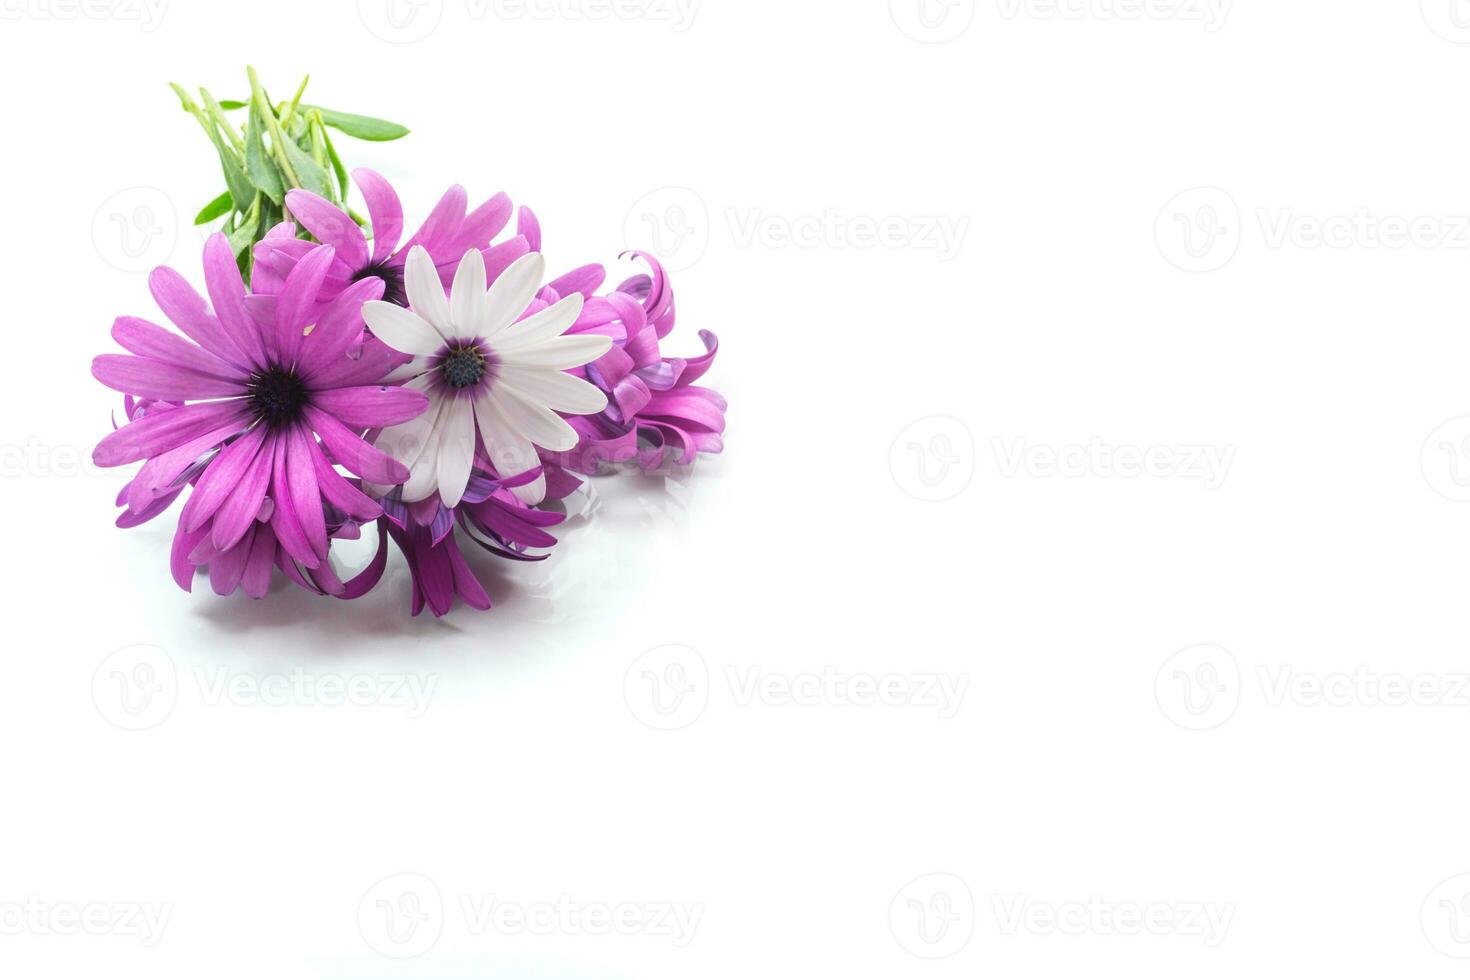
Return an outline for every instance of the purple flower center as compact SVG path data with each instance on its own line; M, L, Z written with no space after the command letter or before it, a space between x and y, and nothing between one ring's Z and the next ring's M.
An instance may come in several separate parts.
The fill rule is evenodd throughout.
M404 285L404 275L402 267L392 267L385 261L367 265L352 276L352 281L357 282L370 277L380 278L384 285L383 301L406 308L408 307L408 299Z
M258 419L272 429L292 424L301 418L308 399L307 387L293 371L277 367L272 367L252 375L247 384L248 395Z
M476 346L458 346L450 349L441 362L440 369L445 383L452 389L463 389L478 385L486 373L486 357Z

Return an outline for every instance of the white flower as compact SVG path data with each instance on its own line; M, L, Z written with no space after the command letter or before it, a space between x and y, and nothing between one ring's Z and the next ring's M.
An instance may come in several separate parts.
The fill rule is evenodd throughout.
M509 478L541 465L535 446L557 453L573 449L579 436L557 412L592 415L606 408L606 396L592 384L564 372L595 360L611 347L611 339L602 335L562 335L580 316L584 299L577 293L517 322L539 292L545 265L540 253L526 254L507 268L487 290L483 258L478 248L467 251L458 267L448 300L429 253L416 245L406 262L405 281L410 310L380 300L363 305L363 316L375 335L389 346L416 358L394 375L429 396L430 406L420 417L382 431L375 444L410 468L411 477L402 487L405 502L425 500L437 492L446 506L457 507L465 491L475 456L477 432L498 475ZM541 476L514 492L529 505L545 498L545 479Z

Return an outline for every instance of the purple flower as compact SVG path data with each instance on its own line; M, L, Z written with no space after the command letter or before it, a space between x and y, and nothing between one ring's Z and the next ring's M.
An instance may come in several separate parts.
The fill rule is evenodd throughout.
M336 249L335 256L323 281L323 301L332 299L354 283L374 278L383 283L383 300L402 307L408 304L404 269L407 256L414 246L423 246L447 286L463 254L471 248L481 249L492 277L531 250L521 234L491 248L489 243L507 225L513 209L510 199L502 192L466 215L467 194L458 184L445 193L417 233L399 247L405 222L399 198L389 183L373 170L359 169L352 174L366 202L372 234L371 243L358 223L345 211L312 192L295 188L286 194L286 209L319 241ZM255 246L254 292L277 293L293 266L315 246L297 238L290 222L278 226Z
M350 523L375 519L382 508L335 469L334 462L365 481L396 484L408 478L407 469L360 438L364 430L401 423L420 414L428 404L423 393L380 383L403 358L375 340L350 359L346 350L361 337L361 304L382 295L382 283L374 278L352 285L325 307L316 301L336 254L330 246L315 246L294 265L275 297L247 308L247 293L226 236L216 233L205 246L205 279L213 309L175 270L159 267L149 279L154 299L185 337L142 319L122 316L114 325L112 337L132 355L105 354L93 360L93 376L106 385L145 402L129 423L105 437L92 454L100 467L145 461L121 498L133 524L157 515L192 482L174 545L174 574L187 590L193 566L209 562L217 591L241 583L250 595L263 594L271 564L284 556L309 572L318 570L336 590L327 559L330 535Z
M716 391L695 385L713 363L719 342L711 331L699 331L706 352L691 358L664 357L660 349L662 340L673 330L676 320L673 293L660 263L648 253L634 252L651 266L652 274L633 276L608 295L589 300L573 331L600 331L614 337L615 345L596 361L576 372L605 393L609 402L604 412L568 419L581 438L572 452L542 455L545 462L584 473L594 473L601 463L634 461L645 471L657 470L672 461L686 466L700 453L721 453L727 403Z

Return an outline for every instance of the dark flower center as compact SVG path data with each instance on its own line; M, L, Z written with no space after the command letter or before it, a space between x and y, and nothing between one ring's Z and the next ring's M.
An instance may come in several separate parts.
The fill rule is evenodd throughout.
M307 390L304 383L294 372L278 367L272 367L251 376L247 385L248 395L255 410L257 418L273 429L294 423L301 417L308 400Z
M441 368L444 380L451 388L460 389L471 387L478 384L485 374L486 362L484 354L477 347L456 347L451 349L442 361Z
M352 281L357 282L370 277L380 278L384 285L383 301L407 308L408 299L404 285L403 269L390 266L386 261L368 265L353 275Z

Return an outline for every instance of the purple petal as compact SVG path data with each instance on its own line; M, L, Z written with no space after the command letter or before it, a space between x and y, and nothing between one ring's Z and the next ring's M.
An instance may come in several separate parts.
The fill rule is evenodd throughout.
M306 190L294 189L287 192L286 207L317 240L335 250L350 269L359 269L368 263L368 250L365 236L357 224L348 214L318 195Z
M244 380L247 373L197 345L149 321L132 317L118 317L113 324L112 336L122 347L134 354L150 357L203 373L235 380Z
M243 395L245 391L243 383L192 370L152 358L124 355L99 355L93 360L92 373L97 380L119 392L147 397L182 401Z
M367 443L355 433L345 427L331 415L309 406L306 410L307 419L334 459L351 472L369 482L380 484L400 484L407 481L409 474L407 467Z
M382 262L394 253L403 231L403 213L400 201L390 184L376 172L365 168L359 168L353 172L353 177L366 201L370 223L373 231L372 263Z
M379 385L341 388L314 393L311 400L315 406L330 413L351 428L381 428L406 422L420 415L427 409L429 402L428 395L415 389Z
M111 433L103 439L93 451L93 462L99 466L118 466L159 455L228 424L245 425L249 412L240 400L194 404L145 416Z

